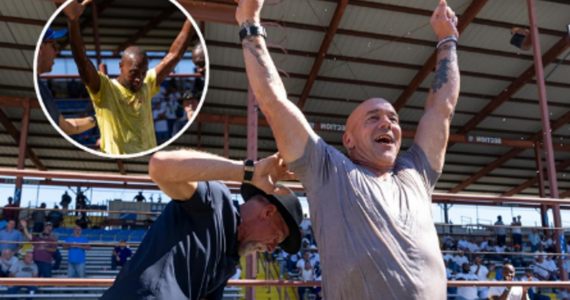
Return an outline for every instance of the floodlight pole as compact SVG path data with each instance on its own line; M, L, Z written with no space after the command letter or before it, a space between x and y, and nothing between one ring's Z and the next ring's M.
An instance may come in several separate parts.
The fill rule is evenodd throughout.
M527 9L528 7L532 42L533 46L534 63L536 75L536 79L539 95L541 122L542 122L543 140L546 157L550 196L552 198L559 198L559 193L557 183L557 175L554 157L553 144L552 140L550 122L543 67L542 58L536 14L535 0L527 0ZM560 210L560 206L556 204L551 206L553 212L554 226L561 229L562 225ZM565 244L563 246L564 237L563 232L559 229L556 229L556 252L561 253ZM561 280L568 281L568 273L564 271L562 255L558 259L558 267L561 272Z

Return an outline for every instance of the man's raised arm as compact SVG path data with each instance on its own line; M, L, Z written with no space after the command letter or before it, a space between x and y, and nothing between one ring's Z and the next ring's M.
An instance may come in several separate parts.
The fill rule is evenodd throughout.
M157 76L156 84L159 85L163 82L174 69L183 57L189 45L192 36L194 32L194 30L189 20L186 20L181 31L172 45L168 53L165 57L155 68Z
M436 70L435 74L426 103L424 116L420 120L415 138L415 143L419 145L426 154L432 168L437 171L441 171L443 167L444 163L450 125L454 110L459 96L460 78L455 42L450 41L441 44L438 49ZM449 8L444 0L441 0L431 19L431 24L437 36L439 42L450 37L457 39L459 36L457 29L457 18L454 12Z
M153 155L149 163L149 175L162 191L173 199L184 200L191 198L197 187L197 182L214 180L225 181L234 181L241 182L244 177L244 162L229 159L208 153L189 149L187 150L165 151L158 152ZM252 184L270 194L288 192L274 186L280 180L296 179L281 162L281 158L278 153L259 161L255 162Z
M81 30L79 22L79 19L85 8L92 0L84 0L81 4L74 0L65 7L63 11L67 18L68 22L68 26L70 45L74 59L78 69L80 77L84 84L89 88L91 92L95 94L99 92L101 84L101 81L96 68L87 56L81 34Z
M264 37L250 35L243 39L242 43L248 79L260 107L272 129L279 151L286 162L294 161L303 155L310 134L314 134L304 115L292 102L288 100L286 91L277 70L267 49ZM239 30L252 26L260 26L260 13L264 0L238 0L239 5L236 14L236 19L240 25Z

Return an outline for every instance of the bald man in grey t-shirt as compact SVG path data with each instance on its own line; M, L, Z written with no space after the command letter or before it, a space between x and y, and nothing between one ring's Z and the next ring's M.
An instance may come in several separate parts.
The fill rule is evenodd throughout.
M397 110L390 102L380 98L373 98L363 102L353 110L346 123L343 144L348 150L348 158L318 137L297 106L287 99L287 94L267 49L265 38L256 33L262 32L260 18L263 0L239 0L236 16L243 35L242 44L248 78L259 105L273 131L280 154L288 167L296 173L307 192L313 226L319 249L323 272L323 296L328 300L388 300L417 299L442 300L446 298L446 274L431 213L431 195L444 163L451 119L459 94L459 73L456 51L458 34L456 14L442 0L434 12L431 23L438 39L436 71L425 106L425 111L418 125L413 145L397 159L402 140L402 131ZM335 104L344 109L353 108L352 104Z

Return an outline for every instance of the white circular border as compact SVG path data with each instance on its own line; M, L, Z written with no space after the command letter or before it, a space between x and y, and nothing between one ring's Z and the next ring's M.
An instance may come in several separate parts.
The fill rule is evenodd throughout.
M64 4L59 7L50 18L44 27L39 37L34 56L33 66L34 84L35 89L38 100L46 117L51 124L64 138L77 147L87 152L101 157L115 159L124 159L142 157L163 149L179 138L191 125L198 115L204 102L208 90L210 75L210 66L207 46L199 27L186 9L175 0L168 0L178 8L190 21L195 31L198 35L201 45L202 43L206 61L206 73L204 87L201 98L196 111L189 122L173 137L162 144L156 147L146 151L134 154L117 155L107 154L87 147L74 140L62 130L60 128L51 117L44 104L39 91L38 81L39 77L37 73L37 62L39 49L42 42L42 38L53 21L63 10L68 4L75 0L68 0Z

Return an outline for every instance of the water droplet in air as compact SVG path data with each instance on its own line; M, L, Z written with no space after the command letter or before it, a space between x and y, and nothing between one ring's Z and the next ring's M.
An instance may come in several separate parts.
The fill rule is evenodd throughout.
M411 32L408 32L407 35L411 35Z
M506 120L506 118L502 118L504 119L501 121L505 122Z
M368 47L372 46L371 45L371 42L369 42L367 46Z
M324 11L327 12L327 8L326 7Z

